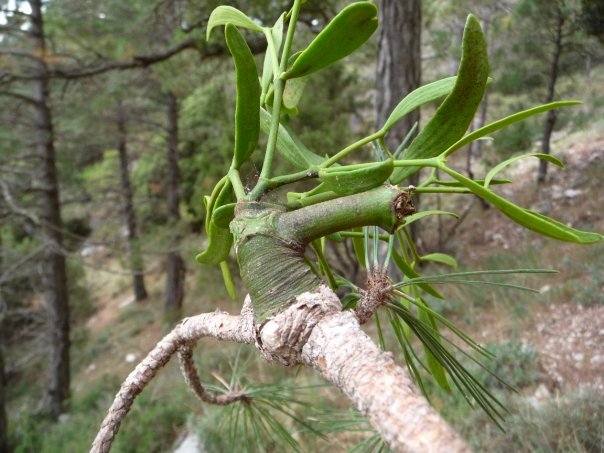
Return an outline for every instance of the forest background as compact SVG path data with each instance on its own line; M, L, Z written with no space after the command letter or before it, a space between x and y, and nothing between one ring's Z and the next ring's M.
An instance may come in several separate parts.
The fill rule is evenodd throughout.
M193 258L206 243L201 231L205 213L202 201L227 167L233 145L234 79L231 59L217 33L206 43L205 28L209 14L220 2L196 0L128 1L100 0L2 1L0 9L0 451L86 451L117 387L134 365L178 318L219 308L237 313L240 303L229 300L218 269L197 264ZM527 277L521 282L540 289L540 296L528 296L501 289L445 287L448 304L437 305L498 354L491 366L520 391L517 395L503 390L486 373L481 378L486 386L502 395L512 410L504 434L479 411L469 408L460 396L429 388L433 403L478 450L515 451L594 451L604 440L604 257L601 244L587 248L555 243L521 231L474 198L460 196L454 203L460 219L423 220L415 231L424 252L450 252L462 268L551 267L562 271L554 279ZM604 2L598 0L401 1L421 11L414 19L421 32L421 82L426 83L456 73L465 16L471 11L481 20L489 45L492 81L474 127L534 105L559 99L581 99L583 105L518 124L460 153L454 166L465 173L482 176L484 166L531 150L550 152L568 163L566 170L546 170L528 161L512 168L515 184L500 189L515 201L585 230L604 231L602 172L604 168L604 77L603 70ZM251 349L207 342L197 355L205 379L219 386L224 379L266 387L283 397L283 404L331 442L284 416L283 424L295 432L295 446L263 433L225 432L225 409L201 407L190 395L175 366L168 367L136 406L117 439L114 451L168 451L189 434L208 451L229 451L229 445L263 445L266 450L287 448L318 451L364 448L376 441L370 428L339 394L306 371L284 369L263 363ZM339 149L372 130L380 113L375 101L380 80L377 34L362 51L312 78L292 124L307 147L325 153ZM306 43L347 1L307 1L297 39ZM328 248L328 258L338 272L360 283L365 278L350 247L340 244ZM289 3L265 0L231 2L264 24L272 24ZM244 169L246 180L253 181L262 165L257 159ZM421 208L440 207L440 197L422 196ZM248 40L261 66L262 43ZM410 53L402 68L419 61Z

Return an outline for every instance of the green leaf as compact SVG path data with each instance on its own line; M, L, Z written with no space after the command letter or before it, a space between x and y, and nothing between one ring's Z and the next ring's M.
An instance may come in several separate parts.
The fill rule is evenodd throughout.
M270 39L269 45L265 53L261 84L262 92L265 96L268 91L268 89L274 78L274 72L278 67L279 62L273 60L278 57L271 52L271 44L274 48L276 53L278 53L281 47L283 35L283 25L285 13L283 13L269 31L264 30L267 38L267 43Z
M213 10L208 20L206 35L206 40L209 40L212 29L217 26L230 24L236 26L256 31L262 32L262 27L242 12L230 6L219 6Z
M217 199L228 180L228 176L224 176L216 185L212 191L210 197L204 196L204 204L206 209L205 226L205 230L207 234L209 231L210 223L212 218L214 207Z
M296 108L303 94L305 88L310 77L304 76L306 77L300 77L295 79L291 79L286 81L282 99L284 107L288 109L292 109Z
M471 142L479 139L493 132L497 131L517 122L521 121L532 116L557 108L577 105L582 103L579 101L556 101L516 113L497 121L489 124L478 129L467 135L449 147L442 155L447 156L456 150Z
M455 213L447 211L437 210L427 210L425 211L421 211L411 215L407 216L404 220L405 220L404 225L406 226L416 221L429 216L436 215L446 215L454 217L459 220L459 216Z
M598 233L592 232L586 232L569 227L559 222L540 214L516 205L479 184L443 165L438 167L451 176L472 192L492 204L505 215L515 222L531 230L546 236L563 241L582 244L595 243L604 240L604 236Z
M236 203L228 203L214 210L212 217L212 221L219 227L228 229L230 222L234 219Z
M378 23L377 14L377 8L372 2L355 2L345 8L323 29L300 55L289 70L282 76L285 80L305 76L317 71L347 56L367 41L377 28Z
M354 252L359 263L363 268L367 267L365 256L366 255L365 250L365 242L363 237L353 237L352 240ZM363 232L363 227L353 228L353 231L361 233Z
M236 85L237 89L235 119L235 146L233 162L234 168L239 169L244 162L248 160L255 149L259 139L260 121L259 117L260 101L260 85L256 65L251 52L244 38L235 26L228 24L225 28L225 36L227 45L234 59L236 74Z
M206 230L208 241L208 245L206 250L196 256L196 260L203 264L218 264L228 258L233 242L233 236L228 228L222 228L216 224L213 218L213 213L221 207L232 202L234 198L230 180L226 179L219 193L216 197L212 207L212 211L207 214L212 217Z
M427 364L431 374L440 387L447 391L451 390L444 367L441 364L426 345L423 345ZM421 303L417 305L418 311L418 316L419 320L432 328L435 339L441 343L439 330L435 320L429 311L424 308L429 307L422 298L417 298Z
M429 158L438 156L463 136L471 122L483 96L487 84L489 68L486 42L482 30L478 21L473 15L469 15L465 27L462 46L462 56L456 82L452 91L439 107L432 118L411 144L403 155L403 159L418 159ZM419 170L419 167L401 167L394 170L391 180L393 184L398 184Z
M237 301L237 295L235 287L229 267L227 261L221 261L220 264L223 279L227 292L233 301Z
M280 123L277 140L277 149L281 155L299 170L304 170L321 164L325 159L309 150L305 147L285 125ZM271 115L267 110L260 108L260 126L263 131L268 134L270 129L271 119Z
M392 158L382 162L370 163L328 168L319 170L319 180L321 180L327 190L330 190L340 195L349 195L366 191L376 187L385 182L391 174L394 168Z
M421 261L431 261L436 262L447 265L454 268L457 268L458 264L456 260L452 256L442 253L432 253L421 257Z
M231 247L233 243L233 237L230 230L218 227L215 223L211 222L208 233L208 245L205 251L197 255L196 259L199 263L206 264L218 264L228 258Z
M421 277L401 256L394 248L392 252L392 257L397 266L401 271L404 275L410 279L417 279ZM442 295L428 284L424 282L419 282L418 286L429 294L439 299L445 299Z
M456 82L457 77L454 76L433 82L422 86L409 93L406 97L402 99L389 116L381 130L384 134L398 121L406 115L417 108L427 103L432 102L450 93Z
M517 161L529 157L537 157L541 159L545 160L559 167L564 168L564 164L558 159L554 157L549 154L537 153L530 153L522 155L513 157L502 162L489 171L485 177L484 183L484 187L488 188L495 175L501 171L508 166Z

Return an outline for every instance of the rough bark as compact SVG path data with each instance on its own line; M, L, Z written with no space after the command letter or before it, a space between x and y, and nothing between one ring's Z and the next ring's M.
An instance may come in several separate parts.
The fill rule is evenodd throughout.
M56 417L63 412L65 403L69 396L70 376L70 360L69 355L70 337L68 290L65 258L62 252L63 245L62 224L58 181L57 176L49 83L48 68L43 58L37 58L32 61L36 77L32 84L32 97L35 101L34 120L37 154L40 160L40 194L42 230L45 250L44 255L44 286L46 290L45 302L48 313L49 345L49 372L45 403L50 416ZM32 10L31 17L31 33L34 46L33 55L44 56L46 51L45 35L41 0L34 0L30 2Z
M323 377L341 389L377 430L394 452L467 452L471 449L461 438L442 418L423 396L419 394L406 371L394 363L391 354L380 350L368 336L360 329L358 321L352 312L345 311L334 313L320 321L314 328L302 350L302 356L305 362L321 373Z
M2 313L0 313L0 452L9 452L8 431L7 419L5 407L6 405L5 392L6 384L6 380L4 364L4 357L2 333L3 325L4 322Z
M148 295L145 287L137 229L135 212L133 198L133 191L131 185L129 171L129 165L127 151L127 138L126 121L124 109L120 102L117 108L118 151L120 167L120 176L121 190L123 198L123 208L127 231L127 238L129 250L131 271L133 275L133 289L136 301L140 301L146 299Z
M2 289L0 284L0 452L9 452L8 433L6 410L6 400L5 396L6 380L4 361L4 316L6 308L6 303L3 298ZM2 276L4 271L3 264L3 257L1 251L0 254L0 276ZM2 237L0 233L0 251L2 250Z
M554 38L554 48L549 72L546 99L546 103L553 102L555 95L555 88L560 68L560 60L563 44L563 30L565 19L559 5L551 6L557 9L557 21ZM541 150L545 154L550 154L550 145L551 137L556 121L556 110L550 110L547 114L546 120L544 126ZM540 159L537 181L540 184L545 182L547 176L548 162L542 159Z
M170 228L169 250L167 258L167 273L165 297L165 312L176 312L181 309L184 296L184 281L186 269L178 248L180 236L178 232L180 217L179 207L180 203L180 181L178 139L178 127L179 107L177 97L171 92L167 92L168 105L167 114L167 126L168 176L167 180L168 220Z
M420 86L421 82L421 0L406 0L392 1L380 0L379 5L379 18L380 26L378 40L378 50L376 72L376 117L377 127L380 128L401 99L406 95ZM390 130L386 138L386 143L390 150L395 151L412 128L414 124L420 122L420 110L416 109L397 122ZM410 178L410 183L416 185L419 180L419 174L415 174ZM411 229L413 237L417 237L417 232L413 223ZM419 201L416 197L416 204L419 205Z

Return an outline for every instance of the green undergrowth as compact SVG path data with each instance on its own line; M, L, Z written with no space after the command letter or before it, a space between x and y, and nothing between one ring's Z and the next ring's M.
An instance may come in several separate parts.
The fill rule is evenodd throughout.
M585 390L564 393L557 397L542 401L532 401L518 397L508 397L508 406L511 413L507 420L504 432L499 431L481 411L474 411L467 417L451 420L453 424L471 444L475 451L491 451L503 453L521 453L571 452L578 453L601 452L604 444L604 423L602 417L604 410L604 396L592 390Z
M30 413L24 413L11 423L11 436L16 453L56 453L88 451L103 416L120 384L120 380L117 376L109 374L90 384L85 392L73 399L71 412L57 423L51 423ZM150 389L137 399L130 413L126 419L113 446L112 451L121 453L150 452L168 451L178 431L186 423L187 412L182 409L188 395L182 389L174 391L164 384L163 389L159 386Z

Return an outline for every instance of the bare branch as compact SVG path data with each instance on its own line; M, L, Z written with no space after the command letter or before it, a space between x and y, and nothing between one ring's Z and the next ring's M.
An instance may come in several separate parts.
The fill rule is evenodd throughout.
M195 368L193 358L193 344L185 344L179 348L178 355L179 355L181 371L187 384L201 401L206 403L218 405L227 405L238 401L247 402L251 401L251 398L241 391L231 391L225 394L219 395L214 394L205 389Z
M40 107L40 103L35 99L26 95L21 94L9 91L6 91L0 90L0 96L12 97L13 98L20 100L36 107Z
M139 395L156 374L170 359L180 347L193 343L204 337L210 337L221 340L232 341L240 343L253 343L255 338L254 333L253 318L250 314L249 310L250 303L246 303L241 316L233 316L223 312L217 312L199 315L185 319L157 344L153 350L145 357L123 383L110 408L92 445L91 453L105 453L109 451L123 419L129 411L135 398Z
M3 180L0 179L0 186L2 190L3 197L6 203L13 212L28 219L36 225L40 226L40 221L36 215L26 210L19 207L16 203L11 193L7 183Z

